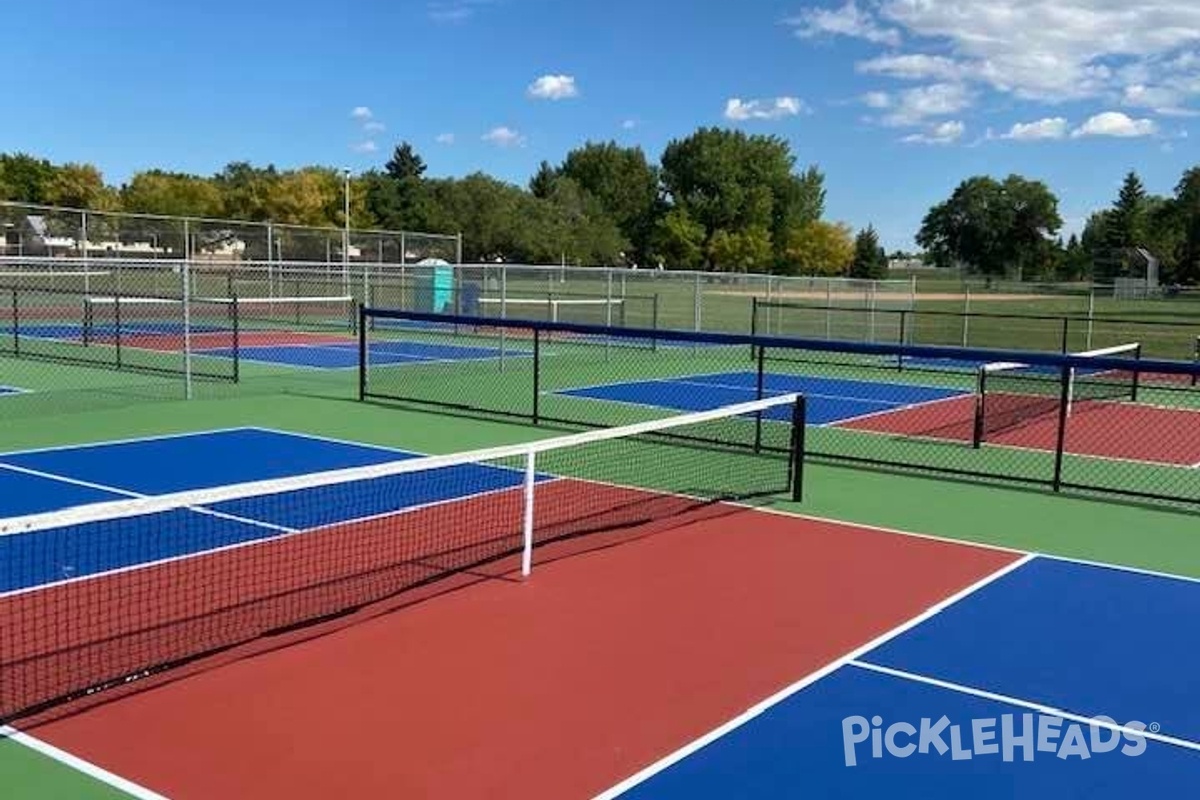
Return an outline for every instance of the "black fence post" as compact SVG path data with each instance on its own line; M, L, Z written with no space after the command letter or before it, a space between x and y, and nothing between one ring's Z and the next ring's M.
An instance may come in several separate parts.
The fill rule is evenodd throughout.
M540 425L540 364L541 360L540 333L540 329L535 327L533 330L533 392L532 415L533 425Z
M656 333L659 329L659 293L655 292L652 296L652 312L651 327ZM658 348L658 339L656 335L652 340L652 350L657 352Z
M760 400L764 398L765 380L765 347L759 346L757 349L757 373L756 400ZM755 413L756 424L754 452L758 454L761 450L763 423L762 414L764 413L760 410Z
M900 310L899 339L898 344L902 346L907 345L907 330L908 310ZM897 355L897 368L902 371L904 368L904 355L901 353Z
M121 297L118 292L114 297L114 313L116 360L116 366L118 370L122 367L122 336L121 313Z
M366 315L366 307L360 305L359 310L358 342L359 358L359 401L365 400L367 393L367 378L368 356Z
M1063 317L1062 320L1061 347L1061 352L1065 354L1070 352L1069 343L1069 327L1070 319L1067 317Z
M792 501L798 503L803 501L804 468L806 457L806 397L800 394L793 409L792 427L791 478Z
M758 333L758 323L759 299L756 295L751 297L752 303L752 308L749 332L752 337L756 337ZM750 349L750 354L752 361L756 356L756 346L752 343Z
M240 303L237 297L233 295L232 300L232 349L233 371L233 379L235 383L240 382Z
M1055 465L1052 485L1055 492L1061 491L1062 477L1065 448L1065 441L1071 402L1072 368L1068 366L1063 366L1061 372L1060 403L1056 446L1055 451Z
M1197 336L1195 345L1194 360L1197 365L1200 365L1200 336ZM1191 381L1192 386L1200 385L1200 373L1193 373Z
M12 291L12 308L13 330L13 346L15 355L20 355L20 320L18 291L15 287Z

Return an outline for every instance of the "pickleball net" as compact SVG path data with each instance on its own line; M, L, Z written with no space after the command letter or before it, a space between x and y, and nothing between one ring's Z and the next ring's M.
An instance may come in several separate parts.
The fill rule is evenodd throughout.
M596 430L518 445L441 456L405 457L374 465L156 496L134 497L0 520L0 722L41 715L77 701L108 697L106 690L135 689L145 679L266 636L341 617L421 586L488 566L493 575L531 571L535 548L550 545L605 546L704 510L798 490L804 401L790 395L617 428Z
M978 370L973 440L977 448L994 435L1049 416L1056 416L1063 412L1069 415L1078 404L1101 401L1137 401L1140 378L1140 370L1136 363L1141 357L1141 343L1129 343L1116 346L1070 354L1080 358L1130 359L1130 367L1123 369L1075 367L1071 368L1050 367L1013 362L995 362L982 365Z

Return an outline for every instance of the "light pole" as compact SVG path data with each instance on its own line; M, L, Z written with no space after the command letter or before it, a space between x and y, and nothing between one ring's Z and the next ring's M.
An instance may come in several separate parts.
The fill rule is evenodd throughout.
M344 177L344 219L343 242L343 281L344 295L349 296L349 258L350 236L350 192L351 186L350 181L351 171L346 167L343 171Z

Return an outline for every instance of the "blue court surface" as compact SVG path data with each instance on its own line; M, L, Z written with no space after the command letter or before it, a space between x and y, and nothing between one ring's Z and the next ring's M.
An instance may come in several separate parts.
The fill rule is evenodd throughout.
M442 362L469 361L528 356L532 353L522 348L498 348L397 341L371 343L368 347L368 361L374 366ZM308 345L300 344L285 344L261 346L239 347L238 354L240 360L279 365L327 369L346 369L359 367L358 343L348 342L343 344L336 343ZM231 358L234 353L233 348L217 348L197 351L205 355L216 357Z
M791 393L801 393L807 397L807 417L809 424L818 425L837 423L964 396L965 392L948 388L771 373L764 376L763 397L778 396ZM695 375L667 379L636 381L571 389L558 392L563 395L684 411L702 411L737 403L753 401L758 397L758 378L756 372L743 372ZM791 413L786 407L770 410L765 416L778 419L787 419Z
M1026 558L1013 569L914 626L904 627L789 688L619 785L601 797L676 799L703 797L771 798L792 797L1046 798L1194 797L1200 782L1200 683L1194 678L1200 651L1200 628L1182 621L1200 616L1200 582L1046 558Z
M175 558L193 556L220 548L459 499L522 485L522 471L476 465L467 465L370 480L369 488L361 481L289 492L265 502L258 498L221 502L208 507L180 509L110 522L88 523L0 536L0 594ZM0 519L57 511L81 505L159 495L405 460L419 454L253 428L246 428L0 455ZM62 561L45 562L48 553ZM164 530L179 534L163 537Z

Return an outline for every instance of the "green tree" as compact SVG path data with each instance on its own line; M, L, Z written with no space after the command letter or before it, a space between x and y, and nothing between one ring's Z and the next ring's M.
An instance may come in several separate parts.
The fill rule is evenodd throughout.
M239 220L256 221L266 221L270 218L268 208L270 195L279 178L279 174L274 165L258 168L247 162L232 162L213 178L222 196L223 216Z
M408 142L403 142L394 148L392 156L385 164L385 170L388 176L398 181L413 180L421 180L427 168L423 160Z
M1180 249L1175 278L1181 283L1193 285L1200 283L1200 167L1195 167L1185 172L1176 188L1174 203L1182 240Z
M770 230L777 253L786 242L787 232L813 214L823 202L821 186L823 180L815 170L798 177L793 172L795 160L786 141L780 137L750 136L742 132L716 128L704 128L684 139L670 142L663 153L661 171L663 188L674 209L681 211L703 230L702 251L709 266L716 266L712 261L712 241L718 232L743 233L754 228Z
M554 227L568 231L563 252L556 255L583 265L596 264L610 265L619 263L622 253L629 247L629 243L611 217L607 214L600 201L573 179L564 175L555 180L548 196L544 201L533 197L535 201L548 203L553 211L550 217ZM534 231L535 239L541 238L541 231Z
M1092 260L1090 254L1077 235L1073 234L1069 238L1063 252L1063 257L1059 263L1059 268L1056 278L1061 281L1080 281L1090 277L1092 266Z
M789 235L784 262L787 272L794 274L827 275L831 276L844 275L854 258L855 246L850 229L846 224L814 220L792 230Z
M101 173L95 166L88 164L68 163L54 169L54 175L45 189L46 202L52 205L74 208L98 210L112 210L118 201L115 192L105 184Z
M773 249L770 231L766 226L756 225L737 232L719 231L711 238L709 260L725 271L738 272L750 272L769 271L773 257Z
M558 171L548 162L543 160L540 164L537 173L530 179L529 192L538 198L545 199L549 197L559 176Z
M613 220L629 243L632 259L637 263L645 261L649 253L651 236L661 212L658 171L648 162L643 151L635 147L621 147L614 142L590 143L569 152L558 173L577 182L580 187L598 199L601 207ZM540 170L534 181L545 180ZM531 186L535 195L539 194L535 186Z
M1107 227L1105 233L1106 244L1110 249L1119 250L1143 246L1146 230L1147 195L1143 185L1136 172L1130 171L1126 176L1118 196L1107 218Z
M198 176L154 170L137 173L120 191L122 209L129 211L191 217L217 217L222 213L224 205L221 194L215 182Z
M887 258L886 253L880 243L878 235L872 224L865 229L861 230L855 238L854 254L849 273L851 277L867 279L880 279L886 277L887 271Z
M703 264L706 254L706 233L704 227L690 217L686 210L679 208L672 208L656 224L653 236L653 259L669 268L678 269L695 269Z
M55 176L55 170L50 161L22 153L0 154L0 199L39 204L44 204L50 201L49 191Z
M990 278L1005 274L1012 268L1020 278L1026 267L1038 263L1043 254L1046 240L1057 232L1062 224L1057 208L1057 199L1043 183L1013 175L1001 182L986 176L973 177L960 184L949 199L931 208L927 214L917 235L917 243L927 250L938 266L969 265Z

